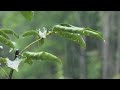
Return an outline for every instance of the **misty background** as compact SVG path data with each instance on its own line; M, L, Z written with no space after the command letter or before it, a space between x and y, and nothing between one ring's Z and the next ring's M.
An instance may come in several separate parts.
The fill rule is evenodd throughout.
M36 61L31 65L27 64L27 63L20 65L19 70L19 72L14 71L13 78L16 79L22 79L20 78L27 79L76 79L107 79L111 78L112 79L116 79L120 78L120 25L120 12L118 11L35 11L34 17L33 18L31 22L27 21L20 13L21 12L9 11L0 11L0 29L5 28L14 30L15 32L21 36L25 31L40 29L44 27L48 28L46 29L51 29L53 26L61 23L65 23L80 27L89 27L102 33L103 33L104 39L106 40L106 44L102 41L95 39L91 37L84 37L85 42L86 40L87 47L86 49L82 49L79 45L72 42L63 38L55 36L50 36L46 39L44 44L40 47L36 44L29 48L28 50L31 51L45 51L51 53L55 55L61 59L63 63L63 65L48 61ZM35 39L31 36L32 37L17 39L11 36L11 38L15 43L16 41L16 47L21 50ZM0 57L9 57L11 60L14 56L13 52L9 53L9 49L1 43L0 44L1 45L3 45L4 49L0 51ZM6 78L6 77L4 73L0 68L0 77L1 79ZM8 74L10 70L10 69L3 66L0 66L5 69Z

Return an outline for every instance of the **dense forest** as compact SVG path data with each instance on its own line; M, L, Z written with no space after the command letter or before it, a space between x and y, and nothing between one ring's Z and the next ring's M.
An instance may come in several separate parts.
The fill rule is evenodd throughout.
M72 41L61 38L54 35L45 40L43 45L41 47L37 47L37 43L29 48L29 51L39 51L43 50L52 53L57 56L61 59L63 64L60 64L48 61L37 61L30 65L26 63L22 64L20 68L19 72L14 71L13 78L16 79L22 79L20 78L27 79L107 79L111 78L112 79L116 79L120 78L120 38L120 29L119 31L120 23L120 12L118 11L35 11L34 14L33 19L30 21L25 20L25 19L19 12L13 11L0 11L0 28L5 28L14 30L14 31L20 35L22 35L24 31L34 30L38 29L42 29L44 27L48 28L48 29L55 25L62 23L66 23L79 27L88 27L100 32L103 33L104 38L105 40L105 44L104 42L91 37L84 37L87 46L86 49L81 48L78 44L72 42ZM24 40L12 37L12 38L16 43L17 48L21 49L30 43L30 42L35 39L33 37L25 38L24 37L25 42L21 42ZM9 48L1 43L0 42L0 46L4 46L4 50L0 48L0 57L6 57L13 58L13 53L9 53ZM6 78L5 74L0 68L0 77L1 79ZM3 65L2 64L1 67L7 72L11 71Z

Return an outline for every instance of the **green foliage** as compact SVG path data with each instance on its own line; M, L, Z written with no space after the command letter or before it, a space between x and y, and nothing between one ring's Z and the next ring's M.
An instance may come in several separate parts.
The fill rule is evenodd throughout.
M18 66L19 66L21 61L23 61L21 59L17 58L13 61L9 60L8 58L4 58L0 57L0 63L2 63L6 64L6 66L17 71L18 73Z
M32 36L30 35L35 36L36 36L40 37L37 31L31 30L33 31L28 31L26 32L22 35L23 37L28 36Z
M83 38L83 36L91 36L95 38L97 38L103 40L103 35L99 32L95 30L93 30L89 28L83 28L77 27L68 24L64 24L64 23L59 25L55 25L52 29L53 30L47 31L47 29L43 28L43 30L36 31L33 29L31 31L27 31L22 34L23 37L32 36L37 37L36 39L38 40L34 41L27 46L22 50L20 51L24 51L21 53L20 53L14 61L12 59L12 61L7 58L4 58L0 57L0 63L3 64L1 63L6 63L7 67L8 67L17 71L18 71L18 66L22 63L20 62L24 60L24 62L30 64L31 66L35 60L46 61L54 61L59 62L56 64L61 63L62 63L60 59L54 55L50 53L42 51L36 52L24 52L26 50L32 45L35 43L39 43L39 46L43 44L45 40L47 35L57 34L55 35L57 35L65 38L79 44L81 47L86 48L86 44ZM18 37L20 36L13 31L8 29L0 29L0 42L14 49L15 47L12 41L9 39L8 34L15 36L16 38L20 38ZM35 12L29 11L21 11L21 14L29 21L31 21L33 17L34 13ZM64 71L60 70L62 69L62 65L61 64L59 65L55 65L57 66L57 70L59 69L60 71L55 75L61 78L63 78L62 73ZM33 27L33 23L37 23L35 22L34 21L31 25L32 29ZM47 22L43 19L45 23ZM24 28L20 29L22 28L19 29L21 30ZM50 44L49 42L48 47ZM60 56L63 58L65 57ZM40 27L39 23L38 25ZM52 45L54 45L53 42ZM56 43L55 46L57 45ZM60 47L62 48L61 45ZM39 20L37 21L39 22ZM20 47L22 47L21 45ZM57 50L56 51L57 53ZM63 54L63 51L62 52Z
M8 58L4 58L0 57L0 63L6 63Z
M2 36L8 39L9 39L9 38L7 34L0 30L0 36Z
M86 44L81 35L79 34L72 33L66 32L61 32L63 31L59 32L56 32L57 35L64 37L67 39L72 41L81 45L81 47L86 48Z
M1 31L7 34L10 34L16 37L17 38L19 38L19 35L17 34L12 30L5 29L1 29L0 31Z
M15 48L14 43L13 45L12 41L9 40L4 37L0 36L0 42L12 48Z
M28 57L27 57L24 62L29 64L32 65L33 63L32 59Z
M101 39L103 40L103 36L100 32L93 30L89 28L83 28L77 27L67 24L64 24L60 25L56 25L53 27L53 31L56 32L62 32L60 31L65 32L74 33L87 36L90 36Z
M54 33L58 35L66 38L75 42L79 43L81 46L81 47L86 48L86 44L82 37L83 35L86 36L91 36L95 38L102 39L103 41L103 35L99 32L96 31L89 28L81 28L77 27L67 24L61 24L59 25L55 25L52 30L53 30Z
M27 20L31 21L34 14L34 12L32 11L21 11L21 13Z
M103 36L100 32L93 30L89 28L86 28L85 32L84 30L83 32L85 36L90 36L101 40L105 40L103 38Z
M83 31L86 29L84 28L75 27L73 26L65 24L61 24L63 25L56 25L53 27L53 31L56 32L62 31L63 32L75 33L83 35Z
M29 58L33 60L46 60L55 61L59 63L61 63L61 60L54 55L51 54L47 52L41 51L43 52L25 52L23 53L23 57L26 57L26 60L29 60Z

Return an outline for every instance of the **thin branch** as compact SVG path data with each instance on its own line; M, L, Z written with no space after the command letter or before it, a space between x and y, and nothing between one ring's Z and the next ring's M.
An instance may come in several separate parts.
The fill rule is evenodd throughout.
M41 39L38 39L27 46L18 54L21 54L27 49L35 43L41 40L43 38L39 38Z
M12 68L9 75L9 79L12 79L12 77L14 70Z

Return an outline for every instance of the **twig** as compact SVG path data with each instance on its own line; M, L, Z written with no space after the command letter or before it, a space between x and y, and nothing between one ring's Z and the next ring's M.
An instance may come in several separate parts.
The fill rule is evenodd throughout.
M41 40L43 38L39 38L41 39L38 39L27 46L18 54L21 54L27 49L35 43Z

